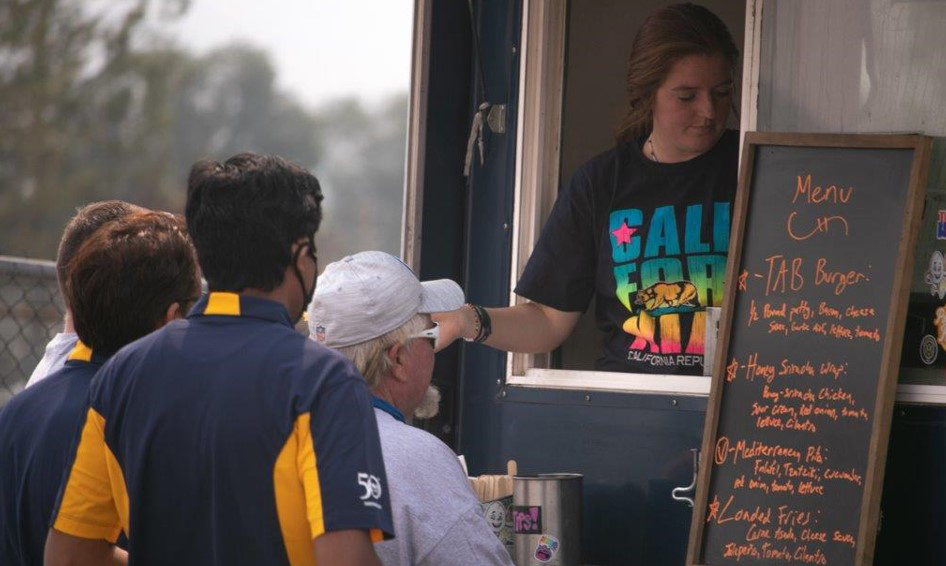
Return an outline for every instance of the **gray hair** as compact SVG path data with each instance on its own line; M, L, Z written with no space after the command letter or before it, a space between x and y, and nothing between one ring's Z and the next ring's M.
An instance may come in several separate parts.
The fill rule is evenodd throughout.
M364 377L369 389L374 389L379 385L381 377L393 368L387 352L393 345L406 343L411 335L424 330L428 324L429 315L418 313L396 329L370 340L349 346L336 349L352 361L358 370Z
M436 416L439 412L439 406L441 399L441 394L438 388L434 385L430 385L425 392L424 398L414 411L414 417L420 419L428 419Z

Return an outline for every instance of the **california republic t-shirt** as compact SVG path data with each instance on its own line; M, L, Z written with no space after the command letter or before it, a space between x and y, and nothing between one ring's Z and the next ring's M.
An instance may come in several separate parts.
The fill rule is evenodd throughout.
M559 196L515 291L518 295L563 311L585 311L593 295L596 299L595 323L605 335L603 354L596 364L598 370L674 374L702 374L706 307L721 306L733 199L737 186L738 131L727 130L713 149L691 160L673 164L654 163L641 154L641 141L620 144L586 163L577 170Z

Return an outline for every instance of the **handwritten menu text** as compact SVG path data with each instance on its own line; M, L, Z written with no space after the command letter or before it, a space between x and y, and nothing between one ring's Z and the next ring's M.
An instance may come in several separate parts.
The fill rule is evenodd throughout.
M788 166L778 152L759 152L740 262L737 268L728 347L724 355L721 410L711 452L703 457L712 470L705 505L701 511L704 530L702 564L809 564L825 566L852 565L858 544L859 518L868 469L869 442L877 397L878 375L887 332L887 322L906 188L884 186L884 176L865 170L851 175L850 156L840 149L838 159L825 162L806 158L816 150L793 148ZM883 192L894 193L886 202L877 198Z

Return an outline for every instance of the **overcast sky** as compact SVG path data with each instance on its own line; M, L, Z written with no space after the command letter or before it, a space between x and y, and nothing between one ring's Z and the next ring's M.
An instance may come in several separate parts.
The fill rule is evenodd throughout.
M235 40L244 40L268 50L276 67L278 86L297 95L303 102L314 106L336 97L356 95L372 103L397 91L406 91L409 83L413 0L192 0L188 14L172 28L181 43L201 53Z

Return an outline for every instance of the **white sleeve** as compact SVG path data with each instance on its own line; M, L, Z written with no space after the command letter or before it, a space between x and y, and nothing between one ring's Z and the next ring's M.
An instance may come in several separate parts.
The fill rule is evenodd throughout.
M68 357L75 346L78 339L74 333L59 333L50 340L46 347L43 357L34 369L25 387L29 387L44 379L53 373L63 368Z

